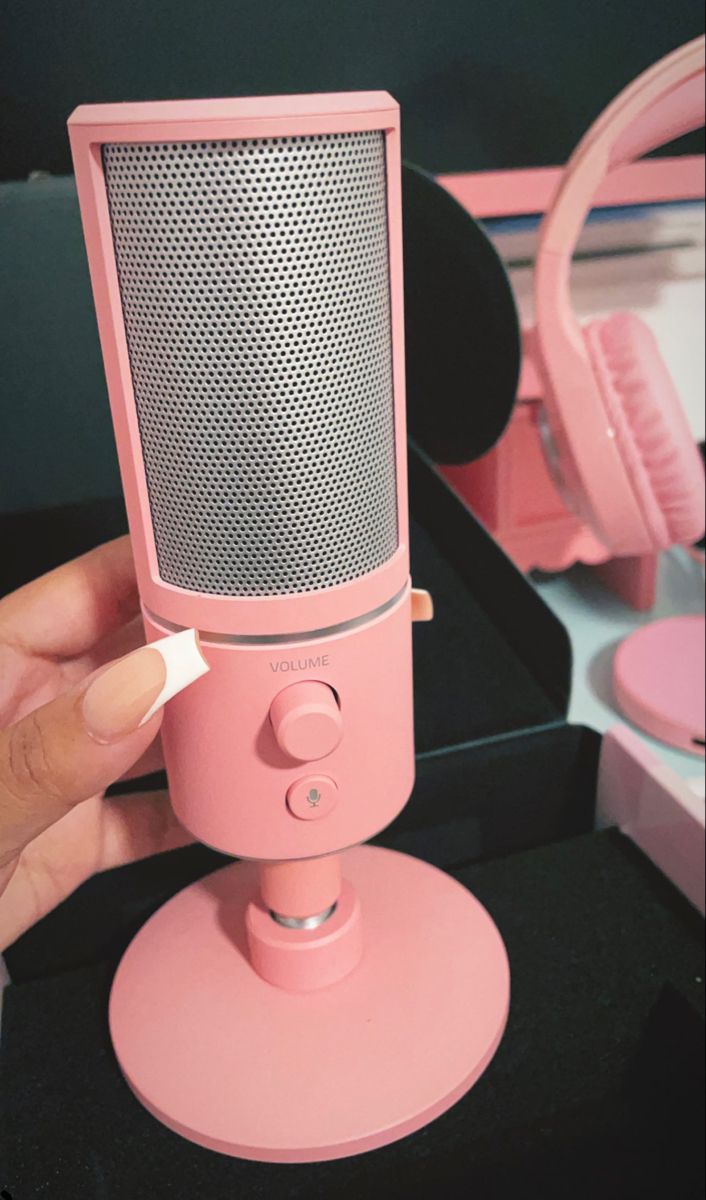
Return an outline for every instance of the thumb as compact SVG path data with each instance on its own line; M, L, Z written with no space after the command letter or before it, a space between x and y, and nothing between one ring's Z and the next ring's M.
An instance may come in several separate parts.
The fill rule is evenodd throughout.
M187 630L148 645L108 665L83 682L0 733L0 866L16 856L30 841L78 803L98 793L121 776L142 756L159 729L162 706L173 696L208 670L195 630Z

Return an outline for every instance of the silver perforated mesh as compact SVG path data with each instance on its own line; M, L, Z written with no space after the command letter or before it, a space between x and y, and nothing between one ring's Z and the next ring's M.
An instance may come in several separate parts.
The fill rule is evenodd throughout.
M104 145L103 157L124 316L160 573L165 581L190 590L239 596L305 592L345 583L378 567L396 551L397 535L384 133L371 132L203 143Z

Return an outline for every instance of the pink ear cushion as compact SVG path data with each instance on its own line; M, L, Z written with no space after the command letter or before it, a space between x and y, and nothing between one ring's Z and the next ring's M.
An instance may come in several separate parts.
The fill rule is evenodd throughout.
M689 544L699 540L704 530L705 485L703 464L673 382L651 330L641 319L631 313L617 313L606 319L592 322L583 332L596 377L627 473L655 549L665 549L674 544Z

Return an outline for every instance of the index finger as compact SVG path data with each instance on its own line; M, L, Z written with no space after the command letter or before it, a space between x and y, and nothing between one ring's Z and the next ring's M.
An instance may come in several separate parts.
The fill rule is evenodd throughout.
M87 651L101 639L133 618L140 609L129 538L125 536L98 547L24 586L0 601L0 639L29 653L44 656L69 658Z

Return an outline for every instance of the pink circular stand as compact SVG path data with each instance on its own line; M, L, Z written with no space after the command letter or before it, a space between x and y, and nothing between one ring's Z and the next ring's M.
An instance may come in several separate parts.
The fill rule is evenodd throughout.
M169 1128L198 1144L233 1156L271 1162L324 1161L371 1150L412 1133L451 1107L478 1079L491 1060L503 1034L509 1007L509 967L502 939L487 912L461 885L435 868L397 852L364 846L342 855L343 874L359 893L365 949L360 966L335 985L303 994L283 991L261 980L247 959L243 914L257 887L255 867L247 863L230 865L179 893L149 920L130 945L118 969L111 994L110 1021L113 1044L125 1077L142 1104Z
M706 721L704 683L705 621L703 615L688 615L661 620L647 625L628 637L619 647L614 658L613 683L617 704L625 715L636 725L650 735L684 751L703 756Z

